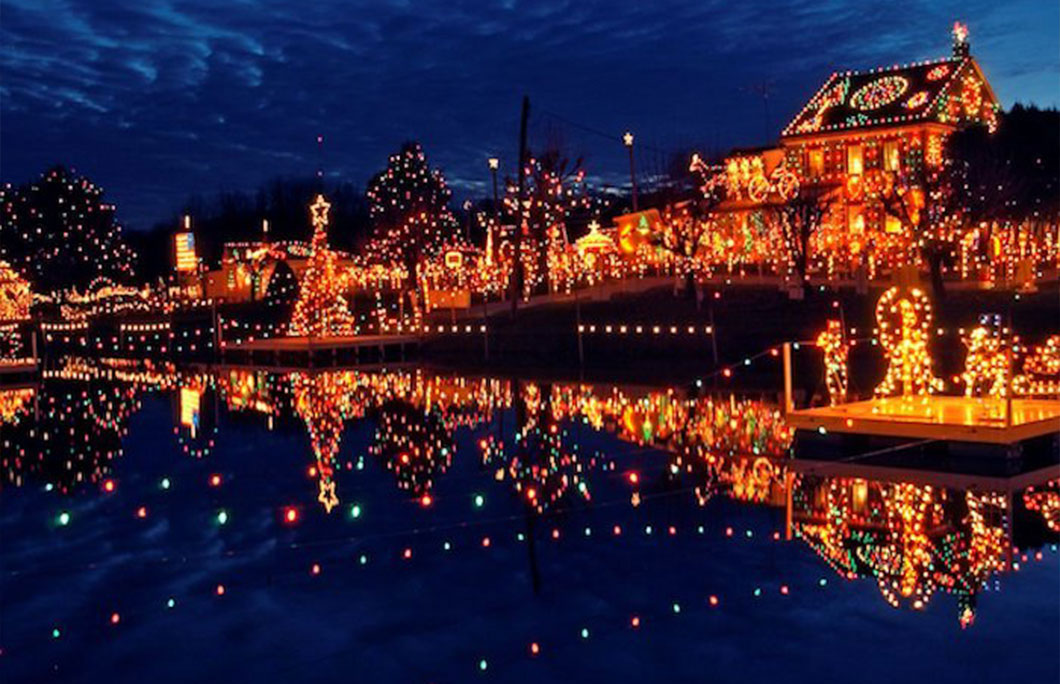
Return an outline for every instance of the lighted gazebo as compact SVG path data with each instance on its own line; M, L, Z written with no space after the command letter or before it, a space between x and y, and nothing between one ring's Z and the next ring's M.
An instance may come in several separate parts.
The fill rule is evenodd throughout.
M32 302L32 294L29 283L24 279L5 261L0 261L0 365L11 367L26 362L22 357L22 334L21 323L29 319Z
M32 294L29 283L24 279L5 261L0 261L0 324L7 323L20 322L29 318L32 301Z

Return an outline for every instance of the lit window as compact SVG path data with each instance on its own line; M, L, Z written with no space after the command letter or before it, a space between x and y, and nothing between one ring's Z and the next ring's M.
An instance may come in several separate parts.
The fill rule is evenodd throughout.
M811 176L818 177L824 175L824 154L822 149L811 149L808 154L808 158L809 172Z
M863 172L863 149L861 145L853 145L847 148L847 170L849 174L856 175L861 175Z
M942 161L942 138L936 134L928 135L925 158L929 166L938 166Z
M887 214L885 220L885 232L890 233L900 233L902 230L902 223L900 219L892 215Z
M886 171L898 172L900 166L899 147L897 141L889 141L884 144L883 149L883 166Z
M848 210L848 223L850 232L856 234L864 233L865 228L865 222L863 210L861 206L851 206Z

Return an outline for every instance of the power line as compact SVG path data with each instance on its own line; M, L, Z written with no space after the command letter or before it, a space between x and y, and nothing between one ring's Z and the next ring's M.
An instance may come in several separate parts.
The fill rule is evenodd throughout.
M620 144L624 144L622 136L606 132L588 125L580 123L562 115L546 109L537 109L536 111L556 119L570 126ZM648 150L664 155L668 153L660 148L649 144L641 143L637 143L637 148Z

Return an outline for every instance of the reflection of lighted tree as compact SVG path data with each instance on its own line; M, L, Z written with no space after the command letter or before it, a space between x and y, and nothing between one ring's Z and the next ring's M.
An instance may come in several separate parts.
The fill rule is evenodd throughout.
M787 456L793 433L775 407L757 401L706 397L682 397L673 389L653 391L636 399L614 387L602 397L585 385L554 387L551 393L551 411L558 417L582 417L595 428L611 430L621 439L670 451L669 475L693 481L695 497L702 506L724 485L736 499L759 502L775 498L783 485L783 469L777 461Z
M334 474L344 423L351 413L350 399L356 375L350 372L326 372L317 374L291 373L291 379L295 410L306 424L315 460L315 471L318 478L318 500L329 514L339 502L335 491L336 485Z
M726 399L707 397L682 398L672 389L651 392L639 398L634 398L616 389L601 397L588 385L555 388L552 392L552 411L559 417L584 416L593 427L611 429L623 440L679 452L691 453L696 451L727 455L741 454L779 456L786 454L794 431L786 424L777 408L761 402L730 397Z
M722 458L721 480L730 486L732 497L738 500L757 503L773 502L782 491L784 471L782 464L765 457L760 456L753 458Z
M126 434L128 417L139 408L138 387L134 385L121 385L111 382L75 380L46 381L39 390L37 420L23 419L0 425L0 456L7 481L19 487L29 477L51 484L60 492L66 493L82 482L97 482L109 469L110 461L122 455L122 440Z
M920 610L939 589L958 597L958 617L963 627L974 621L976 596L990 576L1004 568L1007 546L1004 494L963 492L907 483L884 483L842 478L824 479L810 476L802 479L794 492L796 534L809 544L836 572L847 578L874 577L884 598L896 608L905 602Z
M538 517L568 498L588 501L591 497L587 474L597 463L595 456L587 457L580 453L579 446L571 440L563 419L565 415L563 407L552 405L556 394L547 386L541 387L534 383L522 385L516 381L514 391L516 429L512 446L491 437L482 440L484 466L493 470L497 481L509 481L522 502L525 510L529 564L535 593L540 591L541 578L537 560L535 526Z
M445 472L451 464L454 447L451 429L447 428L442 412L437 408L425 411L404 401L390 400L378 408L375 442L370 449L371 453L383 461L387 469L394 473L399 488L421 498L432 490L436 476Z
M487 453L487 465L496 466L495 476L499 480L508 479L530 508L540 514L571 494L586 500L591 499L586 474L597 463L594 457L584 458L577 445L568 439L568 431L552 408L552 394L547 386L543 392L535 383L527 383L518 394L516 412L517 432L510 453L505 457L503 446L493 443L494 448Z

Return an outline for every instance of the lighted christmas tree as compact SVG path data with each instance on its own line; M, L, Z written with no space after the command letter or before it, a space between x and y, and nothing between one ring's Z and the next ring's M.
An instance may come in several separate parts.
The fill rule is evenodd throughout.
M308 266L301 283L300 292L292 316L290 331L291 336L333 336L350 335L354 333L354 320L346 301L347 279L338 267L336 254L328 248L327 239L328 213L330 205L322 195L318 195L315 201L310 207L310 216L314 229Z
M97 277L106 277L120 283L132 278L135 255L123 239L121 226L116 222L114 206L103 201L102 190L87 179L62 167L55 167L44 174L38 181L17 187L5 184L0 190L0 257L8 261L14 269L31 282L35 290L45 292L73 288L85 289Z
M373 236L367 248L367 254L372 261L388 264L403 264L411 276L416 276L418 264L425 258L435 256L456 233L457 223L448 206L451 193L441 172L430 167L419 143L411 142L405 144L399 152L390 156L386 169L373 176L366 191L373 225Z

